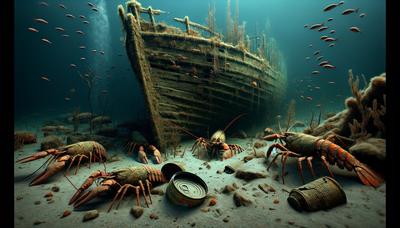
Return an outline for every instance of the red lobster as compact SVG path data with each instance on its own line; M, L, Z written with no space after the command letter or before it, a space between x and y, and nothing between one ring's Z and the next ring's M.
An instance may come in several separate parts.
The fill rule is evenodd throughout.
M302 133L289 132L285 132L281 134L274 134L266 136L263 139L267 141L279 140L281 143L272 144L267 151L267 160L269 157L273 149L278 148L282 152L278 152L269 165L267 171L280 154L282 156L281 160L282 164L282 182L284 183L285 164L288 157L298 157L298 168L299 174L304 184L304 180L302 170L302 161L307 159L307 164L314 178L315 177L315 173L312 167L312 161L314 157L319 157L332 178L334 176L329 168L328 163L332 165L336 164L339 168L343 169L345 166L350 172L354 170L363 184L375 187L378 187L383 181L378 175L364 164L359 161L352 155L341 147L330 141L310 135ZM281 144L285 141L285 145Z

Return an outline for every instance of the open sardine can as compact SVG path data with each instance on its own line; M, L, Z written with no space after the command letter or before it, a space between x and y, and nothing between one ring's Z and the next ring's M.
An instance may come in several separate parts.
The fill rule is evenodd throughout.
M341 186L337 181L330 177L322 177L309 183L299 187L292 190L291 191L287 200L290 205L295 209L299 211L315 211L320 210L329 209L347 202L346 196Z
M190 207L194 207L199 205L203 203L207 195L208 188L205 182L198 176L194 174L189 172L182 171L174 174L170 180L166 191L166 195L169 200L174 204L182 206Z
M171 179L174 174L181 171L185 171L185 168L183 163L179 162L169 162L171 163L166 163L166 164L162 166L161 171L168 181Z

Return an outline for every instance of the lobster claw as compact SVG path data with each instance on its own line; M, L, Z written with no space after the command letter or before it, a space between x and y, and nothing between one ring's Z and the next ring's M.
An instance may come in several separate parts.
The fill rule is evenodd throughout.
M267 141L271 141L276 140L282 138L282 135L276 134L272 134L270 135L264 136L263 139Z
M59 151L55 149L51 149L47 150L38 152L26 157L20 159L15 162L21 163L25 163L29 162L46 157L47 156L50 154L54 154Z
M153 154L155 158L157 164L161 164L163 162L162 160L162 156L160 152L155 146L151 145L150 144L149 149L153 151Z
M60 160L48 166L45 171L44 171L39 175L32 180L30 184L31 186L34 185L38 185L43 183L49 178L64 168L66 160L61 159Z
M75 193L71 198L69 202L69 205L74 203L81 197L81 193L91 186L96 179L107 176L107 173L103 172L99 170L90 175L81 186Z

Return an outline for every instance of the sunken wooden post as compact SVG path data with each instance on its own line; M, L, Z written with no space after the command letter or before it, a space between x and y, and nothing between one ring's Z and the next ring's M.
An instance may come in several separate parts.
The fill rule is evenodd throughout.
M150 5L147 10L148 10L148 12L152 25L152 26L154 30L154 32L157 32L156 27L155 19L154 19L152 7Z

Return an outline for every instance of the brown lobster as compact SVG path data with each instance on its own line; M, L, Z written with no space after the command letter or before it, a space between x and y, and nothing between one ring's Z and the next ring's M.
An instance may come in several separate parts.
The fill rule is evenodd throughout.
M77 166L75 170L75 175L79 168L81 162L84 158L84 161L89 161L89 169L91 162L101 162L106 160L107 155L106 150L100 143L93 141L84 141L78 143L72 144L55 149L50 149L43 151L38 152L32 155L17 160L17 162L24 163L43 158L49 155L52 155L39 169L47 163L48 163L46 170L39 175L31 181L30 185L36 185L44 183L47 179L55 174L64 168L67 162L69 162L67 173L75 160L79 158Z
M315 173L312 167L312 161L314 157L319 157L332 178L334 176L329 168L328 163L332 165L336 164L341 169L345 168L350 171L354 170L363 184L375 187L378 187L383 181L378 175L364 164L359 161L352 155L341 147L330 141L310 135L302 133L289 132L285 132L280 134L272 134L264 137L263 139L268 141L279 140L281 143L272 144L267 151L267 160L269 157L273 149L277 148L282 151L277 153L268 167L267 171L280 154L282 156L281 160L282 164L282 182L284 183L285 164L288 157L298 157L298 168L299 174L304 184L304 180L302 170L302 161L307 159L307 164L314 178L315 177ZM285 145L281 144L285 141Z
M68 204L73 204L74 208L77 208L81 206L102 193L108 192L111 190L118 190L107 212L111 210L118 197L117 210L121 200L127 192L127 190L131 189L135 190L136 198L136 204L140 207L139 195L141 190L147 206L149 207L149 203L147 199L146 189L149 199L151 205L152 201L150 191L152 184L160 184L168 181L162 172L146 165L141 166L136 166L122 169L111 172L97 171L91 174L71 198ZM82 193L92 185L95 180L100 178L102 179L99 186L95 187L93 190Z

